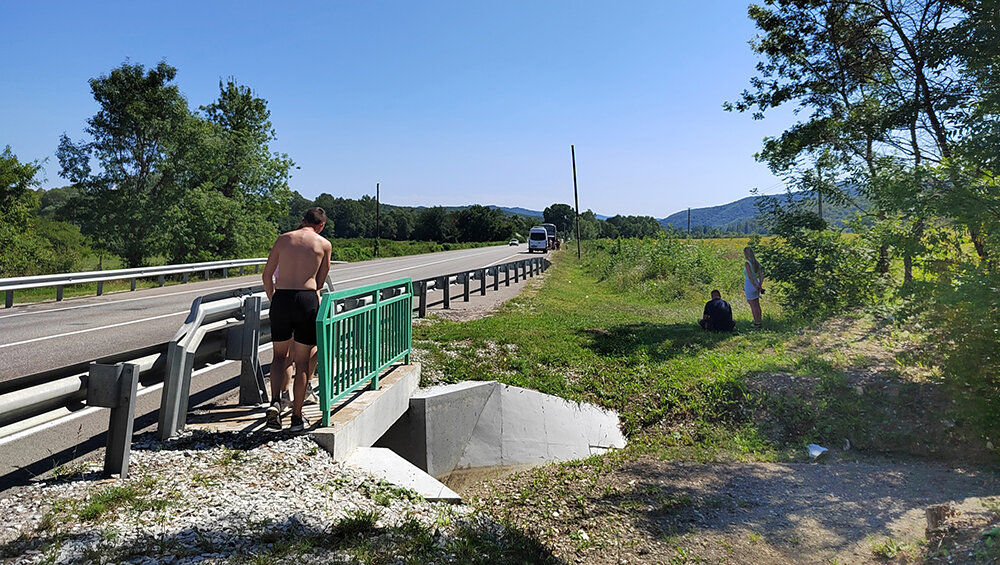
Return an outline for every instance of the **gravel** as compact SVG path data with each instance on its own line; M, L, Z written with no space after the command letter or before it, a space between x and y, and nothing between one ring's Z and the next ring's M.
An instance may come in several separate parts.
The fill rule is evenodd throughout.
M416 522L433 534L438 547L444 548L457 529L481 521L468 506L426 502L416 494L384 483L361 469L335 461L307 436L266 433L249 434L191 432L162 444L148 436L133 443L130 476L126 481L101 478L99 464L84 464L57 472L56 477L0 494L5 519L0 528L0 557L11 563L70 563L83 562L179 563L238 562L261 553L300 563L352 561L346 550L328 546L318 549L305 544L294 551L287 546L295 541L334 535L336 525L351 519L378 517L368 536L392 538L397 527ZM113 500L100 509L101 498Z

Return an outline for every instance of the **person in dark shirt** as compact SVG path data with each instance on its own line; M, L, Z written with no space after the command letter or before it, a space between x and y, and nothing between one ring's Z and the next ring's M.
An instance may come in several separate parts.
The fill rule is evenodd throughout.
M703 318L698 321L699 325L704 329L715 331L732 331L735 327L735 323L733 320L731 307L728 302L721 298L721 294L719 290L711 290L711 300L707 302L704 309Z

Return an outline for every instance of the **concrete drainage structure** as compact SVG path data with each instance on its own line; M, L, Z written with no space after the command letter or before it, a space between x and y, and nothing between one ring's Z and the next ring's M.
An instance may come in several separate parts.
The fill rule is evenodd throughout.
M588 404L572 402L540 392L491 382L466 382L417 390L409 401L409 409L375 445L388 448L428 474L454 486L462 476L480 470L522 468L550 462L583 458L626 445L616 413Z

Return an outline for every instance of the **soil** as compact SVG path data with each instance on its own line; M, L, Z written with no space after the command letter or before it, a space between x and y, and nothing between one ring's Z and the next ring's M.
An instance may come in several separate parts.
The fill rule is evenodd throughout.
M1000 524L1000 477L995 473L965 470L940 463L900 462L879 459L806 463L702 463L662 460L647 455L599 473L559 481L556 467L516 474L469 491L472 503L534 534L563 561L585 563L743 563L747 564L822 563L996 563L1000 557L997 547L985 547L982 532ZM517 496L540 482L538 472L547 474L564 488L555 498L540 494ZM940 531L927 534L926 508L946 504L952 511Z

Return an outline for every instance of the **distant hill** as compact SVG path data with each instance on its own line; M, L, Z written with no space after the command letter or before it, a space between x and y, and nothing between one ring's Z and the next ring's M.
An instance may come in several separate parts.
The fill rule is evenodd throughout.
M756 203L766 196L751 196L730 203L717 206L701 208L692 208L690 222L692 229L699 227L715 228L725 231L742 231L737 226L755 225L758 212ZM854 216L858 210L854 207L836 206L824 201L823 212L824 218L833 225L842 225L848 219ZM682 210L658 221L665 227L671 226L680 230L686 230L688 225L688 210ZM805 200L815 201L814 196L799 192L791 195L793 201L808 205L815 206L814 202L801 202ZM784 199L784 194L777 197Z
M505 207L494 205L486 205L486 208L497 209L508 215L518 215L542 219L544 216L543 211L532 210L518 207ZM450 211L464 210L472 205L465 206L445 206L444 209ZM595 213L596 219L605 220L611 217ZM417 210L427 209L429 207L423 206L411 207Z

